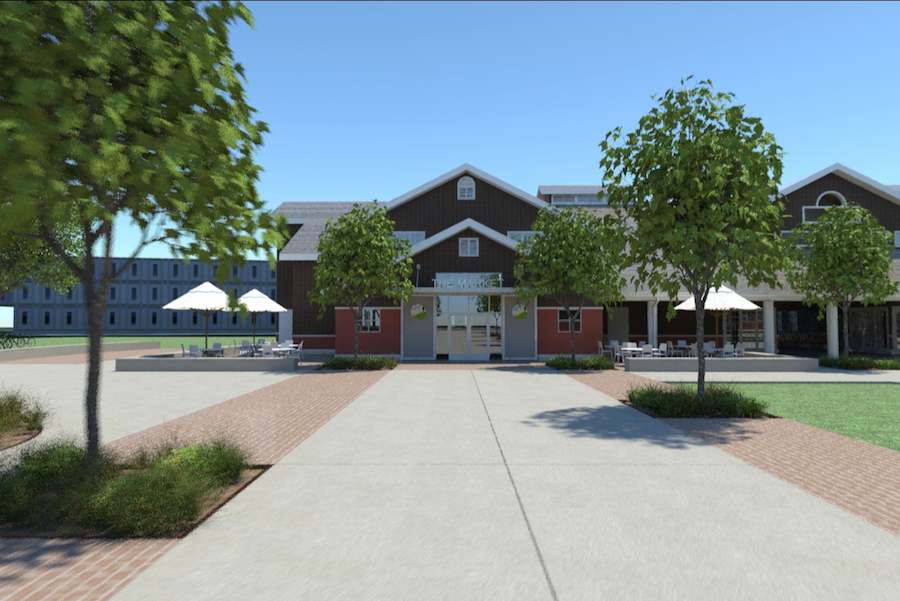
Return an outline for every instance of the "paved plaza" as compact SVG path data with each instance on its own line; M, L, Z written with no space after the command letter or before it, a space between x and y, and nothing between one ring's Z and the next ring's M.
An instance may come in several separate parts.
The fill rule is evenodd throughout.
M779 438L764 429L714 430L696 420L655 420L617 402L620 373L573 377L530 365L459 366L451 370L407 365L390 372L270 374L166 374L113 372L109 361L104 366L103 413L104 440L123 450L167 436L202 437L228 431L252 448L254 460L275 465L186 538L173 541L0 540L0 599L82 598L151 599L485 599L704 598L893 599L900 588L900 534L892 527L807 487L759 459L778 452ZM42 396L53 395L56 413L51 432L79 434L84 365L5 365L0 362L0 382L28 385ZM798 442L778 459L824 490L843 486L807 456L799 469L790 459L823 439L811 428L810 440ZM869 470L873 461L897 462L898 453L859 443L875 452L856 458L857 447L840 448L844 477ZM900 475L889 470L878 477L888 485ZM852 498L869 503L864 490Z

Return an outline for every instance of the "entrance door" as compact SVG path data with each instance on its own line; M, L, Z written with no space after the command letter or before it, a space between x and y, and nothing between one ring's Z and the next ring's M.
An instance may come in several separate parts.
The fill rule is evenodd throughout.
M436 326L436 354L441 355L446 353L449 359L467 361L488 360L492 352L499 353L502 339L501 328L501 317L498 311L493 311L492 301L496 298L496 303L499 307L499 297L479 296L441 296L438 303L439 308ZM447 307L447 312L443 313L443 307Z

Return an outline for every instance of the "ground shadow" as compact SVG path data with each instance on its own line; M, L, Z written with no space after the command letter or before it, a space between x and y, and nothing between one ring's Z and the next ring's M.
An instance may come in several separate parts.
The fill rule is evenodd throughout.
M7 585L13 583L34 570L45 570L64 567L95 548L111 541L103 539L53 539L31 538L0 538L0 572L8 572L0 577L0 585ZM9 566L15 566L11 570Z
M562 432L571 437L644 441L669 448L683 449L708 443L726 444L748 439L757 433L750 420L730 420L708 419L709 424L696 432L678 427L671 423L678 420L657 420L624 405L613 406L606 405L597 407L575 407L545 411L534 415L522 422L533 427L548 427Z

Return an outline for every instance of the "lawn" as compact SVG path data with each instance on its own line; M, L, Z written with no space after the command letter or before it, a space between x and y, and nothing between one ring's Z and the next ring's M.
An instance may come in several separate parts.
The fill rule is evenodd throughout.
M768 403L768 413L900 452L900 386L893 384L733 384L734 388Z
M191 344L196 344L202 348L205 344L204 336L189 335L179 336L103 336L103 343L130 342L160 342L162 348L172 348L179 349L182 343L186 349ZM74 345L85 345L89 342L87 337L35 337L35 347ZM210 346L215 342L220 342L225 346L231 346L235 341L239 345L243 339L251 340L252 336L248 334L240 335L218 336L210 335L209 340ZM257 338L274 339L275 334L271 332L257 332Z

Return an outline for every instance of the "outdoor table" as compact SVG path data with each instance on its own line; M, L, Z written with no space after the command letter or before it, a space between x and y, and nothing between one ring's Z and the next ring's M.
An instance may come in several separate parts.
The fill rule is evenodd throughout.
M224 357L224 348L201 348L200 351L204 356L219 356Z

